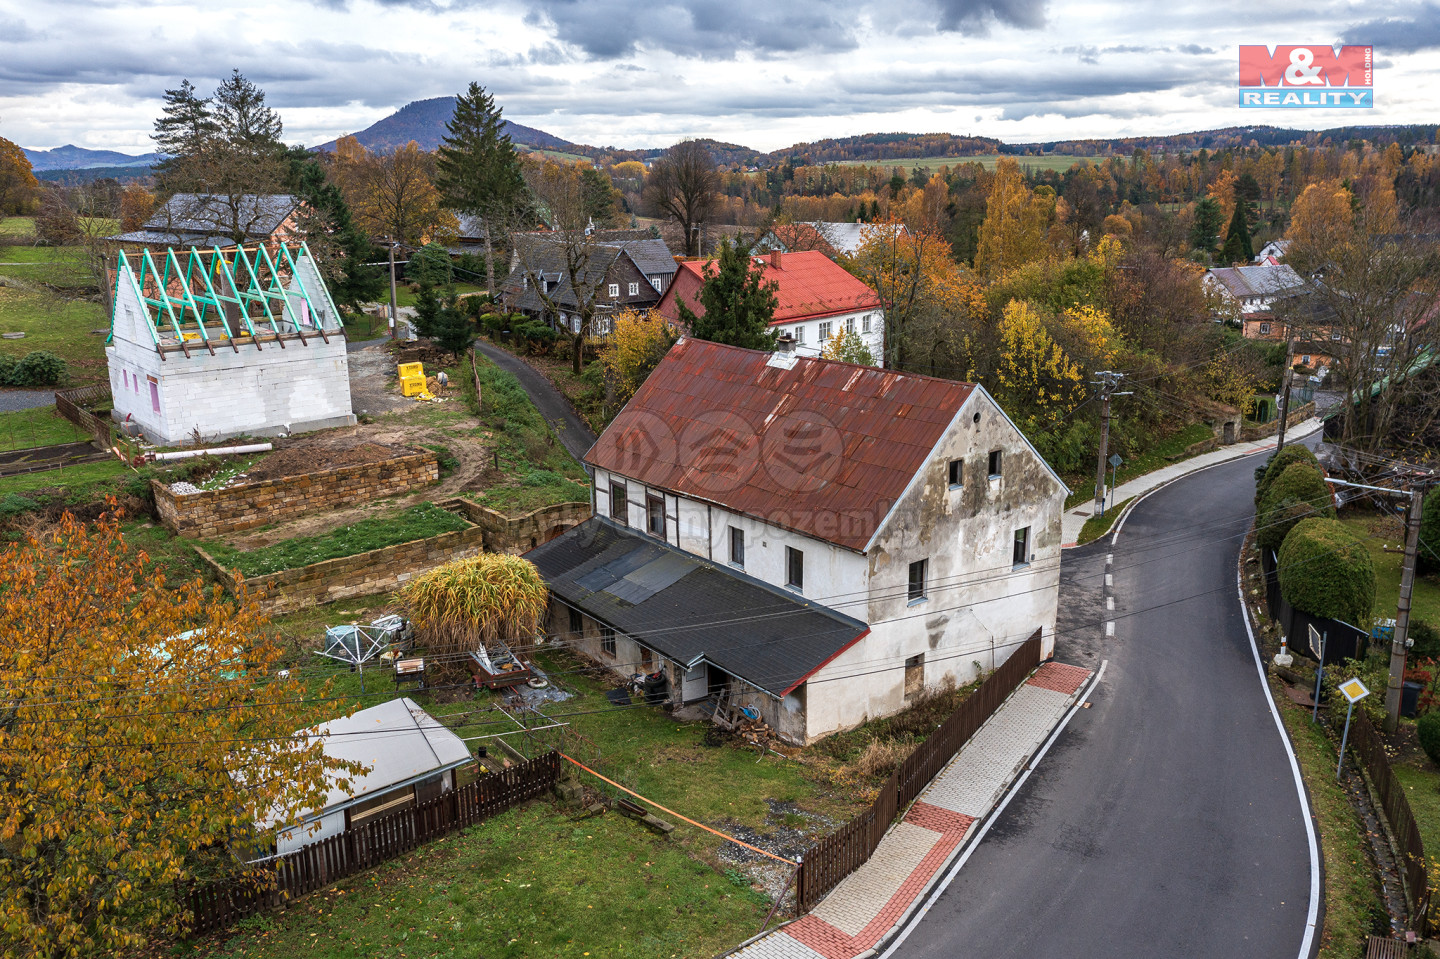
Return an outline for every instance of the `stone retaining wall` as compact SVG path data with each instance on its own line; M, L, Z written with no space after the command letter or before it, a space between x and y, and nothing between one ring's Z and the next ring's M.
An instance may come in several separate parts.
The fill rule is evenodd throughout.
M1242 441L1249 441L1277 434L1280 420L1278 416L1268 422L1261 424L1247 424L1242 428L1240 437ZM1315 403L1312 402L1296 407L1289 411L1286 418L1287 424L1287 431L1315 414Z
M300 475L187 494L176 494L159 481L151 480L157 511L164 525L178 535L202 538L258 527L282 519L401 494L439 480L437 454L424 451L367 464L343 466Z
M242 585L268 614L277 615L312 606L355 597L373 595L393 590L416 575L452 560L473 556L484 552L485 531L477 526L275 573L242 578L226 569L200 547L195 547L201 559L233 594Z
M511 517L465 499L457 499L440 504L457 512L486 532L485 546L489 552L522 553L551 539L588 518L591 514L590 504L586 502L565 503L542 508L523 515Z

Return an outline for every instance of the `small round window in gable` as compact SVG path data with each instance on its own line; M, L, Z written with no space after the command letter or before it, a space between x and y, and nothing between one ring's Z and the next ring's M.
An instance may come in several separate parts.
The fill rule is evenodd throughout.
M980 412L976 411L973 416L973 421L976 425L980 422L981 416Z

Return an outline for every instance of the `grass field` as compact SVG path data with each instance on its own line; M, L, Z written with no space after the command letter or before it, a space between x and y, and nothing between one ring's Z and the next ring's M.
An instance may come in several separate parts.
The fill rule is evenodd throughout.
M993 170L1002 157L998 155L979 155L959 157L926 157L841 161L839 165L881 166L885 168L900 167L907 172L918 166L928 173L932 173L944 166L954 167L962 163L980 162L986 170ZM1107 158L1103 157L1084 157L1057 155L1037 156L1012 156L1022 167L1037 170L1065 171L1077 163L1084 162L1095 164Z
M10 493L28 494L43 490L60 489L66 502L86 502L115 489L133 475L132 471L117 459L108 459L43 472L19 474L0 478L0 496Z
M1403 552L1386 552L1385 546L1397 547L1403 545L1403 531L1398 520L1385 518L1375 513L1362 513L1344 516L1340 521L1365 542L1370 552L1376 575L1376 606L1374 614L1377 619L1394 618L1398 600ZM1416 577L1412 594L1412 617L1440 630L1440 584L1432 577Z
M1213 428L1201 423L1194 423L1155 444L1143 453L1123 463L1114 477L1117 486L1137 477L1172 464L1173 459L1190 446L1214 436ZM1072 481L1072 492L1064 504L1067 510L1083 503L1093 501L1096 494L1093 472L1083 480ZM1111 473L1107 467L1107 483Z
M8 216L0 219L0 235L19 236L32 236L34 232L34 217L26 217Z
M470 524L462 517L429 503L422 503L391 515L367 519L335 529L321 535L289 539L261 549L241 551L215 541L204 543L206 551L224 566L237 568L247 577L297 568L330 559L348 556L468 528Z
M61 356L67 363L70 385L85 385L103 381L107 378L104 350L105 335L94 330L108 330L109 320L101 303L78 297L73 298L47 287L76 292L87 291L92 281L88 276L82 251L77 248L59 248L24 246L0 246L0 275L14 279L20 286L0 286L0 332L25 332L24 339L0 339L0 351L18 357L35 350L46 350ZM24 226L24 218L9 218L0 223L0 232L12 232Z
M42 283L65 288L80 288L92 286L94 281L88 270L85 254L81 248L74 247L0 246L0 274L5 274L30 283Z
M417 294L409 290L408 281L397 283L397 289L396 302L398 307L411 307L415 306ZM451 289L457 294L465 294L479 292L483 292L485 286L468 283L455 283ZM388 289L381 298L381 302L388 305Z
M33 409L0 413L0 451L4 451L56 445L89 440L90 436L57 413L53 405Z

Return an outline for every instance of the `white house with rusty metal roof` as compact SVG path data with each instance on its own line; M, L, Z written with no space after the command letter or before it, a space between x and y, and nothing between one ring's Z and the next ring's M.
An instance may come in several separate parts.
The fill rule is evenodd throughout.
M1275 300L1287 295L1303 291L1305 283L1292 267L1284 264L1217 268L1207 270L1204 281L1205 286L1236 306L1241 314L1251 314L1268 311Z
M593 468L592 519L528 554L552 586L552 630L619 673L662 673L677 704L728 694L757 711L784 739L803 743L901 709L928 687L968 681L1004 662L1017 646L1039 631L1046 657L1053 651L1065 485L982 386L796 355L786 344L774 355L686 338L672 349L584 459Z

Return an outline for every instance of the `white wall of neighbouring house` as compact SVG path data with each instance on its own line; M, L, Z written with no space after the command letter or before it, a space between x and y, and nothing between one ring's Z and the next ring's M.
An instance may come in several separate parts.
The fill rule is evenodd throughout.
M808 680L807 738L814 739L902 709L905 705L906 661L917 657L924 687L966 683L1004 662L1018 645L1040 629L1043 657L1052 654L1058 609L1061 518L1066 489L986 392L977 387L906 493L901 497L867 553L869 593L865 613L850 612L871 625L871 633ZM910 563L926 561L925 595L910 599ZM1015 531L1029 529L1025 562L1015 562ZM963 463L960 487L951 489L948 464L954 459ZM999 479L989 476L989 456L995 449L1002 453Z
M853 322L855 332L862 340L876 361L874 366L884 367L884 313L879 307L841 315L790 321L772 324L771 329L796 338L796 353L803 356L820 356L826 342L821 336L821 323L829 323L832 336L836 331L846 329L848 323ZM864 319L867 315L871 317L869 332L864 331Z

